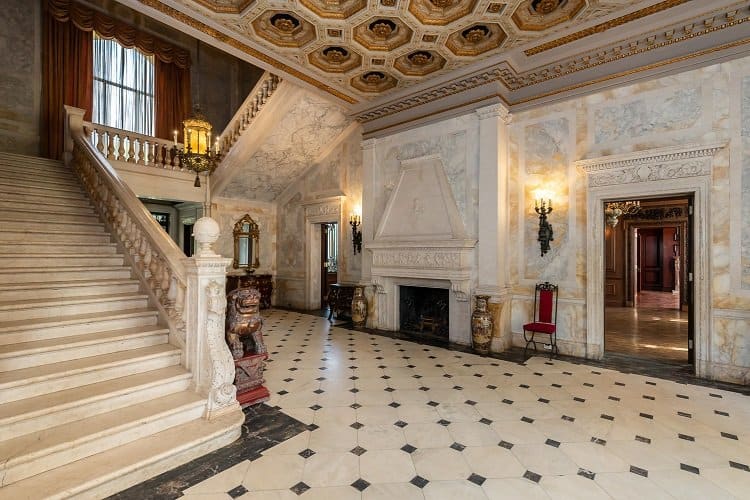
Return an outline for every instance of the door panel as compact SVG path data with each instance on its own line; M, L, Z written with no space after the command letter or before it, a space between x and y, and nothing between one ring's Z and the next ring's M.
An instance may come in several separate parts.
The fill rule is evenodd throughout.
M641 250L641 287L645 290L651 290L662 291L662 231L660 228L654 229L646 228L642 228L640 232L641 236L640 240Z

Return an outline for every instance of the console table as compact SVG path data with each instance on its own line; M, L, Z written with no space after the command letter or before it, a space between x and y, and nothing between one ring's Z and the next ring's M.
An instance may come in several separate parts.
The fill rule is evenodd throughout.
M342 314L347 317L351 317L351 307L355 286L336 283L331 285L330 284L328 297L329 311L328 319L331 320L335 312L335 314L338 319Z
M271 307L271 302L273 290L273 277L269 274L235 274L237 275L227 274L226 291L228 293L238 288L252 287L258 289L261 295L260 304L260 309L267 309Z

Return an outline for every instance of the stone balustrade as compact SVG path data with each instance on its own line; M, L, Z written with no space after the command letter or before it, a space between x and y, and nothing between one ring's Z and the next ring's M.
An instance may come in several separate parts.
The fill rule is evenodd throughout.
M225 152L230 149L248 127L260 110L277 88L281 80L281 78L266 71L240 107L221 135L220 144L221 151Z
M186 171L181 165L173 142L171 141L92 123L84 122L84 133L91 144L109 161L117 161L171 170Z

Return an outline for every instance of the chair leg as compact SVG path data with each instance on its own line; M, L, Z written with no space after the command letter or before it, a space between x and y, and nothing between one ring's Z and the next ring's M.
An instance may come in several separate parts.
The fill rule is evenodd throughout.
M534 350L536 354L537 350L536 342L534 341L535 333L534 331L531 331L531 335L530 339L527 335L527 330L524 330L524 339L526 343L524 350L524 359L526 356L527 350L529 346L529 344L533 344Z
M550 361L553 357L553 355L559 355L558 350L556 342L556 332L554 332L551 336L550 341L551 339L550 357Z

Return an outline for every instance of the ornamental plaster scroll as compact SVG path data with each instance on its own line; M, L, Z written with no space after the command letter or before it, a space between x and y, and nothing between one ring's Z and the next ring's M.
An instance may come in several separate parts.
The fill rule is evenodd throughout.
M305 208L305 215L309 218L318 216L339 215L341 210L339 201L310 205Z
M377 250L373 256L373 265L379 267L402 267L440 269L456 269L461 267L461 251L449 251L424 248L416 248L405 250Z
M379 294L386 294L385 284L378 278L377 277L373 277L371 281L375 289L375 292Z
M647 150L638 152L577 161L575 165L589 176L589 187L595 187L694 177L711 175L712 157L720 150L725 147L726 143L715 143L707 145L687 145Z
M207 317L205 327L211 365L211 374L206 415L210 416L225 408L236 404L236 388L234 384L235 370L233 358L224 338L225 328L225 316L226 304L225 287L215 280L211 280L206 287L207 301Z
M457 301L462 302L468 302L470 298L470 282L467 280L451 280L451 290L456 298Z

